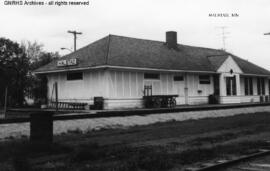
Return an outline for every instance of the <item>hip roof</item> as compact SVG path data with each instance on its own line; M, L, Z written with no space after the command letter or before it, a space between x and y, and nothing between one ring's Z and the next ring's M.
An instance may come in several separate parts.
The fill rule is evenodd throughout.
M244 74L270 75L269 71L254 64L222 50L190 46L186 45L178 44L176 49L169 49L165 43L165 42L141 39L119 36L113 35L109 35L82 48L61 58L62 59L71 59L75 58L78 60L78 64L73 66L57 67L57 62L56 60L35 70L36 73L40 73L64 71L102 66L112 66L144 68L168 70L194 71L215 72L228 56L228 55L232 56L235 61L240 67Z

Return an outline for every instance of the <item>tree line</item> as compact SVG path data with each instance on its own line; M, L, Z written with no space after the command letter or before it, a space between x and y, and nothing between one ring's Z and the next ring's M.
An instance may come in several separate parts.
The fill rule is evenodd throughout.
M9 107L20 107L27 106L26 99L28 98L34 100L35 105L38 105L42 103L46 103L47 95L47 78L43 75L34 75L33 72L36 69L51 62L52 60L60 58L59 52L47 52L43 49L43 45L37 42L24 41L20 43L15 42L5 38L0 38L0 107L4 105L6 88L8 91L7 101Z

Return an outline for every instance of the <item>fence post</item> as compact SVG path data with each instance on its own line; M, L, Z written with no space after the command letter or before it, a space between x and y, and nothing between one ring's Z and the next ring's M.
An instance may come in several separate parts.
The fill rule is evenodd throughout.
M33 142L48 143L52 143L53 141L53 112L45 111L39 111L30 114L30 141Z
M6 118L7 104L8 88L6 85L5 91L5 95L4 108L4 118Z

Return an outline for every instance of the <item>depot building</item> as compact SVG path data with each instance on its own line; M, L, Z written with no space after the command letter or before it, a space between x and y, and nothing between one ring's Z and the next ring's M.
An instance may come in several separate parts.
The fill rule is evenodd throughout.
M112 35L109 35L59 59L52 62L36 70L35 74L43 74L47 76L48 92L48 100L52 99L53 86L56 81L58 85L58 97L60 102L81 102L92 104L94 97L104 97L104 109L131 108L143 108L143 103L144 89L145 85L151 85L153 95L179 95L176 99L177 105L182 105L205 104L209 103L209 95L215 95L218 99L218 103L240 103L268 101L270 72L269 71L235 55L222 50L190 46L177 43L177 32L170 31L166 33L166 41L157 41Z

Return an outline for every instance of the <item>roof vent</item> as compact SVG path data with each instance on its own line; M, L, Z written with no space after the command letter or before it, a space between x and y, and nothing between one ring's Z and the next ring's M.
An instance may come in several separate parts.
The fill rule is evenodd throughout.
M177 32L173 31L169 31L167 32L166 33L166 44L169 49L177 49Z

